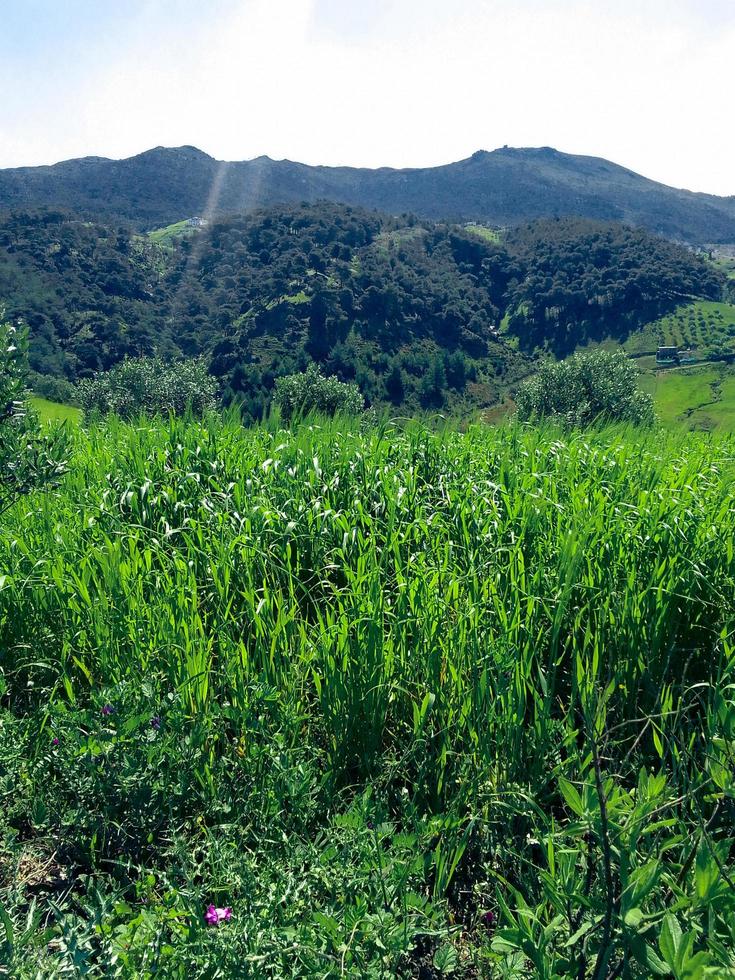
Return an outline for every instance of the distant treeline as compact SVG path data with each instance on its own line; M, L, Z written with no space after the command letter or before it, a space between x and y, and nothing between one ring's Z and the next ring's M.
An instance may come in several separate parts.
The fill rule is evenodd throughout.
M24 319L31 329L33 371L74 382L136 354L207 355L229 401L237 397L251 415L258 415L269 401L275 377L303 369L312 361L343 380L356 381L368 401L433 409L491 402L531 369L533 355L544 349L561 356L589 340L624 336L691 296L719 298L725 281L712 265L681 247L621 225L576 219L544 220L513 229L498 244L459 226L384 215L347 206L323 203L279 208L218 221L171 244L158 244L127 229L86 222L60 211L10 213L0 219L0 297L10 317Z

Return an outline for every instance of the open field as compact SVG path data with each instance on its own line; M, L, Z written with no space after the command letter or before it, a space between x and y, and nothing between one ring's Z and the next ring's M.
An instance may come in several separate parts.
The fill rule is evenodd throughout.
M12 977L423 977L488 978L626 976L735 976L735 902L732 842L735 660L734 443L708 435L612 430L573 434L513 425L432 432L418 425L360 430L357 422L334 421L283 432L275 423L246 430L235 420L141 422L74 429L71 469L59 491L22 498L0 524L0 955ZM232 920L208 927L204 915L208 905L232 909Z
M199 231L199 228L189 224L188 219L185 219L155 230L149 232L147 237L157 244L164 245L171 245L175 240L191 236Z
M36 396L32 396L29 400L30 405L38 414L42 421L68 421L75 424L81 420L82 413L80 409L73 406L66 405Z
M646 371L641 376L641 387L653 395L656 412L664 426L671 428L683 427L708 431L716 429L726 432L735 432L735 368L722 364L710 364L696 367Z
M495 243L499 243L501 239L501 234L499 230L484 225L474 224L469 224L464 227L469 231L486 240Z

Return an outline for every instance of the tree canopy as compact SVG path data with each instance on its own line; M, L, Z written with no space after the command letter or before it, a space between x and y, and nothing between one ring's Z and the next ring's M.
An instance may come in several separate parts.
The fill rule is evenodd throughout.
M15 212L0 219L0 289L14 323L23 318L30 326L32 376L77 382L126 359L154 355L166 358L205 356L228 401L238 400L248 414L257 418L271 399L276 378L305 370L310 363L341 381L356 384L368 403L437 410L490 404L533 370L535 353L547 351L560 356L589 341L609 336L618 339L692 295L714 297L723 290L723 277L696 254L644 232L609 223L573 220L541 221L510 231L496 242L472 229L326 203L276 208L216 221L185 236L141 236L125 228L85 222L59 211Z

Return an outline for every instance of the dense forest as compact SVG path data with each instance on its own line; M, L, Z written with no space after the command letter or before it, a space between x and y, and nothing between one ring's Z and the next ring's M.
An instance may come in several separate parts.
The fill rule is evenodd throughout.
M252 417L267 405L275 378L315 362L343 380L356 381L369 402L436 409L489 404L531 370L533 357L546 350L561 355L591 340L623 337L690 296L719 297L725 280L715 268L683 248L627 226L578 219L542 220L508 231L498 243L474 229L407 216L391 217L348 206L322 203L275 208L220 220L189 235L160 241L127 228L87 222L61 211L14 211L0 219L0 296L10 317L27 321L32 336L31 363L35 374L75 382L132 355L206 355L228 401L237 398Z
M708 266L681 247L614 222L603 223L580 219L542 220L509 231L504 242L524 270L523 278L515 281L507 295L511 330L519 336L525 349L545 346L561 357L585 343L610 336L620 339L679 304L695 298L720 298L725 283L715 266Z

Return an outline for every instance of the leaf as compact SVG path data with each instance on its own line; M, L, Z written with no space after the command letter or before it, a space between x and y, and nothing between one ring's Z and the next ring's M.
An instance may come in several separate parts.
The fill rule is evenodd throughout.
M458 957L456 949L450 944L447 943L438 948L433 958L433 967L440 973L444 975L453 974L458 964Z
M560 777L558 782L560 791L571 810L580 817L585 815L585 809L583 805L581 796L575 787L567 780L563 777Z
M624 921L625 925L637 930L644 917L643 911L638 907L633 907L627 911L624 917Z
M1 903L0 906L0 922L2 922L4 928L6 939L6 944L10 955L12 958L14 946L14 931L12 922L7 912Z
M671 969L675 970L677 963L678 952L682 941L682 931L677 919L673 914L667 913L664 917L659 938L659 948L664 959Z
M564 947L567 948L576 944L588 931L594 927L596 921L589 920L584 922L580 928L564 943Z
M632 954L636 961L650 973L655 975L662 976L670 975L671 972L663 961L657 955L652 946L648 945L640 935L634 935L630 937L630 946Z
M705 846L700 846L696 856L695 871L695 883L697 895L701 899L707 898L719 879L719 870L713 857Z

